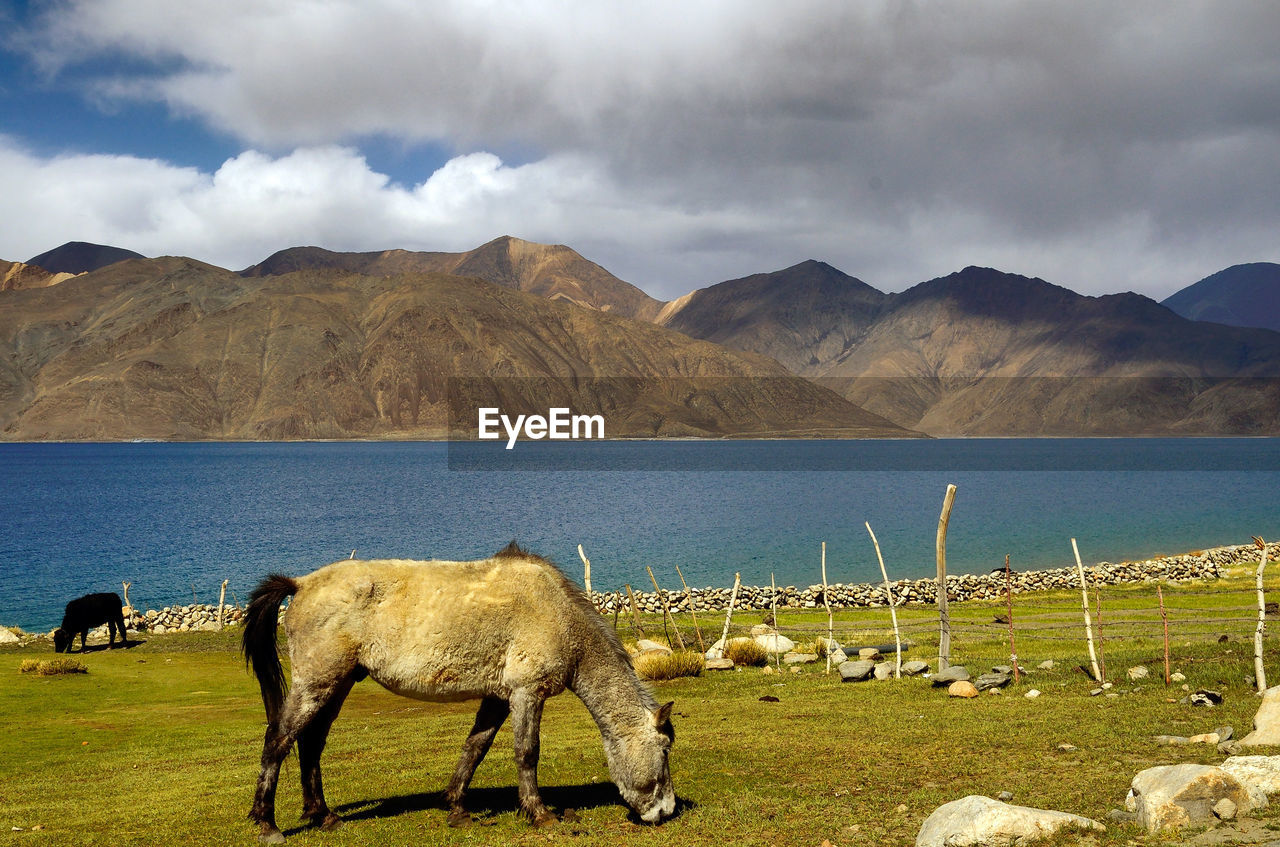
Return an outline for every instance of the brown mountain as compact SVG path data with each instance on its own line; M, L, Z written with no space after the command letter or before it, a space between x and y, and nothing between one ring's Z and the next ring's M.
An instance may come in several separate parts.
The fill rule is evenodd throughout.
M28 260L26 264L38 266L52 273L79 274L98 269L117 262L135 258L144 258L141 254L121 248L85 242L72 241L38 255Z
M771 354L798 373L821 381L857 403L903 425L936 435L1229 434L1280 433L1280 334L1187 321L1146 297L1133 294L1086 297L1039 280L973 267L891 296L878 293L854 279L816 270L810 262L781 272L729 282L693 293L666 324L696 337L713 338L731 348ZM791 311L789 303L813 304Z
M561 401L581 413L604 413L607 435L911 434L754 354L736 353L664 328L515 291L475 279L435 273L356 274L344 269L313 269L250 278L189 259L167 257L120 262L53 287L8 291L0 315L0 431L6 439L111 439L145 437L172 439L423 438L446 432L452 376L486 377L476 397L542 409Z
M501 286L628 317L651 321L663 304L565 246L537 244L508 236L503 236L465 253L415 252L401 250L361 253L339 253L316 247L301 247L284 250L241 272L246 277L271 276L301 270L336 269L376 276L431 272L477 277Z
M64 281L76 275L69 273L52 273L41 267L25 263L0 261L0 292L29 288L47 287Z

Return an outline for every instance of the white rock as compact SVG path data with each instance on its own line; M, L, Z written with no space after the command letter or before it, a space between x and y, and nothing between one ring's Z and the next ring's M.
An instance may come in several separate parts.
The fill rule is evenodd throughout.
M1212 809L1214 816L1224 821L1229 821L1234 820L1237 815L1238 810L1236 804L1228 798L1223 798L1216 803Z
M1186 678L1181 672L1174 671L1170 676L1170 681L1176 683L1180 683L1185 682Z
M719 638L712 646L708 648L704 655L707 660L716 660L724 658L725 639Z
M1040 696L1041 692L1037 689L1032 688L1025 692L1023 696L1028 699L1034 699Z
M1135 681L1149 678L1149 670L1144 666L1139 665L1128 669L1127 676L1130 681Z
M1244 785L1255 808L1268 805L1269 797L1280 792L1280 756L1230 756L1219 766Z
M0 644L15 644L19 642L19 638L11 631L4 627L0 627Z
M1218 767L1190 763L1152 767L1140 772L1133 778L1131 790L1134 796L1138 823L1152 833L1162 830L1213 820L1213 806L1224 798L1231 799L1241 813L1247 813L1253 806L1248 791L1235 777Z
M795 643L790 639L779 634L762 634L755 637L756 643L763 647L767 653L774 654L784 654L791 651L795 648Z
M915 842L916 847L977 847L1020 844L1049 836L1066 827L1106 831L1102 824L1088 818L1063 812L1012 805L983 796L973 795L940 806L925 820Z
M666 645L646 639L639 639L637 642L637 648L642 652L659 652L667 654L671 654L672 650Z
M1253 720L1253 731L1239 740L1240 746L1280 745L1280 685L1266 689L1262 696L1262 701Z
M1037 665L1037 668L1043 670L1049 670L1053 669L1055 665L1054 660L1050 659L1042 662Z
M764 635L769 635L776 634L776 630L770 625L761 623L751 627L750 634L753 637Z

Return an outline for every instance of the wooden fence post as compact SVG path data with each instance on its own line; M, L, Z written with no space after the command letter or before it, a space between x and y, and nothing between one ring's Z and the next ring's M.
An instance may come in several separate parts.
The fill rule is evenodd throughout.
M1015 684L1020 681L1020 671L1014 637L1012 591L1010 556L1006 554L1005 563L1007 610L1008 624L1011 655L1011 662L1013 667Z
M894 634L896 651L895 672L895 678L900 678L902 661L901 654L901 639L896 614L896 605L888 578L878 541L868 522L864 522L873 543L883 578L887 601L889 606Z
M722 645L726 645L733 611L740 586L740 573L735 573L735 579L726 615L721 638Z
M592 593L591 580L591 568L590 561L584 551L582 544L578 544L577 549L578 553L584 565L584 585L586 593L590 597Z
M1159 608L1163 626L1163 646L1164 668L1165 683L1166 687L1171 684L1170 671L1169 636L1169 631L1167 611L1163 599L1162 586L1157 585L1157 590L1159 602Z
M696 611L694 601L689 587L678 564L675 566L685 592L685 597L688 604L700 650L705 654L706 648L700 628L696 616Z
M1095 597L1097 640L1098 658L1102 682L1106 682L1107 676L1105 660L1105 653L1104 649L1105 639L1103 635L1103 622L1100 595L1100 586L1095 583Z
M949 484L946 490L936 536L936 556L937 570L936 595L939 613L940 637L938 662L939 672L950 667L950 647L951 633L949 617L946 578L945 544L950 514L956 492L956 485Z
M824 603L828 616L828 634L825 652L826 656L826 667L824 673L829 674L830 670L833 639L833 615L830 603L826 564L826 544L824 540L821 544L821 571Z
M664 614L664 632L666 625L666 620L670 616L676 635L676 639L679 649L684 650L685 646L678 624L671 613L667 602L658 584L650 566L646 566L647 571L653 584ZM670 636L668 632L668 643L670 643Z
M776 584L773 572L771 572L771 603L774 634L773 643L776 669L780 671L780 655L777 649L779 645L779 638L780 632L777 615L776 594Z
M226 590L227 590L228 580L224 579L221 584L218 607L217 624L219 630L223 629L224 613L224 605Z
M1253 540L1255 544L1261 551L1260 563L1256 571L1256 584L1258 611L1258 622L1255 630L1254 649L1255 674L1257 690L1260 694L1266 690L1266 682L1265 669L1263 661L1263 636L1265 628L1265 602L1263 582L1264 571L1267 564L1267 549L1265 541L1261 537L1254 536Z
M1101 675L1094 644L1086 580L1076 540L1072 537L1071 542L1076 561L1081 587L1083 612L1087 638L1088 650L1091 662L1092 673L1095 680L1101 682Z
M633 616L634 625L639 637L646 637L641 625L639 613L633 591L629 583L625 585Z

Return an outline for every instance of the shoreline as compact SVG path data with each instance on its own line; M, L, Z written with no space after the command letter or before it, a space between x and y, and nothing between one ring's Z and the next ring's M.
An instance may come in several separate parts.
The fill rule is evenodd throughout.
M1254 544L1222 546L1133 562L1111 563L1105 561L1083 566L1090 585L1114 585L1218 579L1227 568L1259 560L1259 550ZM220 626L217 604L194 604L142 611L134 609L124 616L129 633L170 634L180 632L218 631L222 626L240 625L245 611L236 605L224 604ZM1005 596L1006 583L1003 571L946 576L949 602L999 600ZM689 588L688 597L683 589L661 591L672 613L722 612L728 607L732 588ZM1038 591L1080 589L1079 576L1074 566L1041 570L1014 571L1011 575L1012 592L1018 594ZM888 607L882 583L829 583L828 588L832 609ZM891 581L896 606L936 604L936 577ZM825 608L821 584L801 588L791 585L776 587L777 607L793 610ZM769 586L740 586L734 610L768 610L773 606L774 592ZM629 603L622 591L592 592L591 599L602 616L629 611ZM633 592L639 612L662 615L662 601L655 592ZM0 629L19 630L21 644L49 638L49 634L0 625ZM1267 544L1268 560L1280 560L1280 542ZM90 630L90 638L106 638L106 626Z

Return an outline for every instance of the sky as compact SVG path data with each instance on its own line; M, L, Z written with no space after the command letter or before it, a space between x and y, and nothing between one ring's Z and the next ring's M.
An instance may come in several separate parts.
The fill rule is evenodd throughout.
M185 255L238 270L289 246L316 245L336 250L468 250L502 234L570 247L662 300L723 280L819 258L887 292L977 264L1037 277L1090 295L1133 290L1159 299L1233 263L1280 260L1280 4L1247 0L833 2L734 0L615 2L611 0L182 0L0 0L0 259L23 260L72 239L109 244L151 255Z

